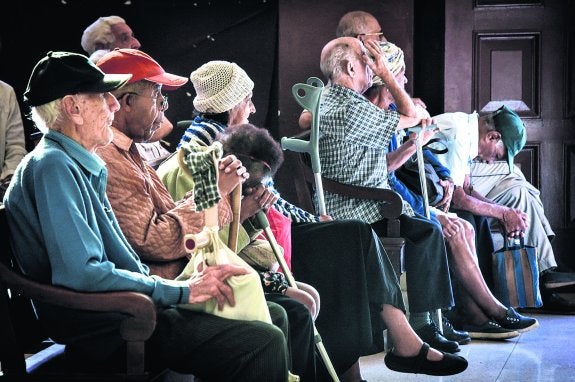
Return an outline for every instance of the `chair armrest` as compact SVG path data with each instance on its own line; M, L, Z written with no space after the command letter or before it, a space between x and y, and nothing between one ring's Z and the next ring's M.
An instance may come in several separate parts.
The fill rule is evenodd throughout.
M121 325L121 335L125 341L145 341L151 336L156 324L156 307L150 297L141 293L126 291L102 292L77 292L66 288L40 283L18 273L0 261L0 280L15 292L19 292L35 301L39 301L57 306L74 309L92 311L116 312L128 315Z
M358 199L366 199L384 202L385 206L381 210L385 218L390 219L396 219L402 214L402 199L400 195L393 190L367 187L345 184L322 177L322 182L324 190L333 193Z

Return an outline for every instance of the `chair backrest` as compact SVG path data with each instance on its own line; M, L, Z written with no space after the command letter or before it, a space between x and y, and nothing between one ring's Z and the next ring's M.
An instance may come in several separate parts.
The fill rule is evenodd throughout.
M21 374L25 373L26 367L24 355L24 349L40 344L47 339L42 330L34 309L31 299L15 290L10 288L8 284L11 277L22 275L17 265L7 237L9 233L9 229L3 204L0 208L0 230L5 238L2 242L2 249L0 253L0 344L0 355L1 371Z

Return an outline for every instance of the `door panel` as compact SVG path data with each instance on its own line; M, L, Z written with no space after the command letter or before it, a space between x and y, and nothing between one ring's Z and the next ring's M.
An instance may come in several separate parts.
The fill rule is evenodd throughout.
M574 1L562 0L530 1L476 0L445 0L446 29L445 40L445 82L444 103L446 111L488 111L496 109L503 101L521 116L527 128L528 140L524 149L518 156L518 163L531 181L540 189L547 216L557 235L566 235L575 225L575 199L574 195L575 179L575 79L574 26L567 16L575 14ZM572 231L568 239L560 238L557 251L567 254L566 248L575 244Z

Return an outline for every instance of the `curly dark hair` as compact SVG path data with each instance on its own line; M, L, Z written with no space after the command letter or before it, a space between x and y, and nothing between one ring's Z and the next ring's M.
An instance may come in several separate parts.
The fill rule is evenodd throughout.
M236 155L247 169L251 176L261 175L261 177L273 177L283 162L284 158L283 152L278 142L274 140L267 129L258 127L248 123L228 127L224 133L218 135L216 139L222 143L223 149L225 154L232 154Z

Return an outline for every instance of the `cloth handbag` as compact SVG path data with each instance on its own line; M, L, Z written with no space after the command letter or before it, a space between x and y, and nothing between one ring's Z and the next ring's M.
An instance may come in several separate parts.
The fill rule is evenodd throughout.
M542 307L542 300L539 288L539 273L537 259L537 251L535 247L525 245L522 237L511 246L508 246L508 240L504 239L504 247L492 253L492 267L494 288L493 293L502 303L508 306L523 308L530 307Z
M417 161L414 157L409 159L399 168L395 172L396 177L408 187L412 191L422 196L422 192ZM425 162L424 164L427 192L429 205L434 206L443 199L444 191L443 186L439 183L440 179L432 164Z
M226 303L221 311L216 300L212 298L202 303L190 304L182 304L181 307L193 310L200 311L226 318L245 320L257 320L272 324L271 318L261 283L259 274L235 253L225 245L218 234L219 229L218 224L217 202L221 199L217 185L218 172L217 163L223 152L221 145L218 141L211 146L202 146L194 144L183 146L178 154L181 165L188 171L194 180L194 198L198 211L205 210L205 226L199 234L188 234L184 236L184 247L189 256L189 262L176 280L184 280L197 278L202 276L202 271L206 266L232 264L241 266L248 270L248 274L232 276L225 281L232 288L235 301L235 305L231 306Z
M212 298L203 303L193 304L183 304L184 308L200 311L231 319L250 320L257 320L272 324L271 318L261 283L259 274L223 243L218 235L218 227L205 227L201 233L185 235L184 243L186 250L190 256L190 260L176 280L184 280L201 276L202 270L205 266L229 264L239 265L249 270L248 274L237 276L232 276L227 279L227 284L232 288L235 301L235 306L225 304L223 309L219 310L216 300Z

